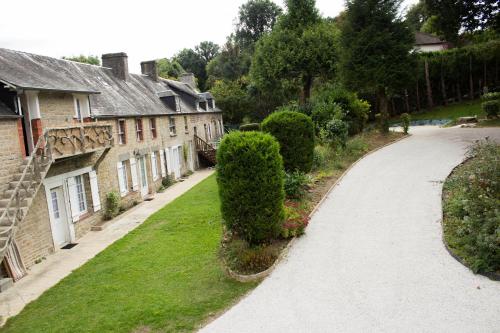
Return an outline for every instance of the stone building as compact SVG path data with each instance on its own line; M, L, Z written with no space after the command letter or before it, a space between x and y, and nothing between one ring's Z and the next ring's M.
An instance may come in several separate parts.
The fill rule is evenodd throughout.
M155 60L141 63L141 74L129 73L126 53L104 54L101 67L0 48L0 263L0 276L3 285L24 276L28 268L53 252L77 242L80 237L102 222L106 196L111 192L119 193L121 207L125 209L153 196L166 177L177 179L203 165L215 163L214 146L224 133L221 110L217 108L212 94L198 92L193 74L186 74L178 81L159 78Z

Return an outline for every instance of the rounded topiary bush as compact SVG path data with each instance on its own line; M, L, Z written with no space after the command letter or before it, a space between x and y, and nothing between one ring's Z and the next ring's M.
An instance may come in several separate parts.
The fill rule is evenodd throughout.
M482 107L488 118L490 119L498 117L500 113L500 100L491 100L482 103Z
M311 170L313 161L314 141L314 126L311 118L301 113L290 111L279 111L268 116L261 124L262 131L272 134L278 141L280 145L280 152L282 156L285 169L291 172L298 170L306 173Z
M221 204L221 210L224 222L227 228L252 244L258 244L275 237L279 234L284 216L284 175L282 159L279 153L279 144L271 135L258 132L232 132L224 137L217 152L217 179Z

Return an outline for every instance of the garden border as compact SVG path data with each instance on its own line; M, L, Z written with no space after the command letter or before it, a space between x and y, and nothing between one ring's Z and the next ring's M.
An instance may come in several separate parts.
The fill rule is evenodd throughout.
M444 227L444 211L443 207L444 197L444 184L448 179L455 171L458 168L464 164L472 158L465 158L464 160L454 167L446 177L443 183L441 190L441 222L440 220L441 228L441 239L444 246L449 255L461 264L475 275L481 275L488 278L493 281L500 281L500 274L494 272L474 273L461 257L455 253L453 251L448 245L445 238Z
M265 278L270 275L277 265L282 262L287 255L290 249L297 239L297 237L293 237L282 251L271 267L259 273L248 275L237 273L230 269L228 265L223 260L222 262L225 271L228 276L235 280L243 283L250 282L255 282ZM408 138L411 137L411 133L374 149L364 154L349 166L332 185L322 198L315 206L308 216L310 219L318 211L320 207L329 196L333 190L342 180L351 169L363 159L368 156L386 147Z

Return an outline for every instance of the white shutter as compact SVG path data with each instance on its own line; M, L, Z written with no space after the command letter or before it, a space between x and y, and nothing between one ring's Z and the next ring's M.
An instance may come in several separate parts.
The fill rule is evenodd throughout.
M136 159L132 157L130 160L131 173L132 183L133 190L136 191L139 189L138 177L137 170Z
M172 172L172 166L170 153L170 149L168 148L165 149L166 155L166 161L167 173L169 176Z
M70 204L71 216L73 222L77 222L79 219L80 214L79 207L79 203L76 184L74 176L67 179L67 181L68 191Z
M165 159L164 150L160 150L159 153L160 157L160 161L161 175L163 177L167 176L166 175Z
M123 170L125 166L123 163L124 162L117 162L117 171L119 184L119 188L121 196L124 196L127 192L127 188L126 181L123 176Z
M150 155L151 165L151 169L153 181L157 179L157 175L158 173L157 171L156 156L155 152L152 152Z
M99 192L97 174L96 176L96 171L93 170L89 172L89 175L90 183L92 199L94 211L95 212L99 211L101 209L101 205Z

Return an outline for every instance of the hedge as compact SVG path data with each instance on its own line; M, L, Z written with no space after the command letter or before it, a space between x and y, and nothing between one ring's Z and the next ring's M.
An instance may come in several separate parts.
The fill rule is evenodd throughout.
M261 124L262 131L272 134L278 141L280 145L280 152L282 156L285 169L290 172L298 170L306 173L311 170L313 161L314 139L314 126L310 117L299 112L287 111L279 111L268 116Z
M258 244L274 238L279 234L284 217L284 175L282 158L279 153L279 145L275 138L268 134L257 132L243 132L235 131L225 136L221 143L217 153L217 180L219 188L219 194L221 201L221 210L225 226L230 230L252 244Z
M489 119L496 118L500 113L500 100L490 100L492 101L487 101L482 103L482 107L484 111Z

